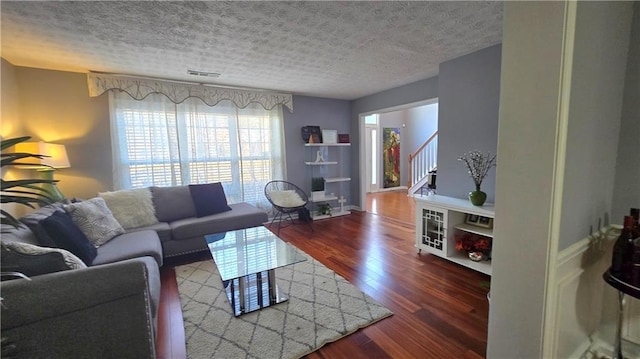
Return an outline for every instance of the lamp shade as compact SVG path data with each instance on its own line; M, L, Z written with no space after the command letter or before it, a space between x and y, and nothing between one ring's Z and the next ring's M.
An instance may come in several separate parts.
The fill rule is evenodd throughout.
M26 164L42 165L45 168L51 167L56 169L61 168L68 168L70 165L65 146L64 145L48 143L40 141L41 142L25 142L16 144L15 148L15 152L37 154L47 156L42 158L26 158L20 161Z

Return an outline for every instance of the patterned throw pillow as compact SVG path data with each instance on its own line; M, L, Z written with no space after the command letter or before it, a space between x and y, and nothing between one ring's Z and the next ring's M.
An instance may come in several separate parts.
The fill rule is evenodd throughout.
M1 263L3 272L18 272L30 277L39 275L67 270L86 268L86 265L77 257L64 249L40 247L26 243L3 241L1 248Z
M123 190L111 192L105 192L97 194L103 199L115 218L125 230L135 228L152 225L159 222L156 217L150 189L146 188L140 188L142 189Z
M70 214L73 221L93 244L98 247L112 239L114 237L125 232L123 228L114 217L103 199L99 197L95 197L86 201L70 204L64 206L65 211Z

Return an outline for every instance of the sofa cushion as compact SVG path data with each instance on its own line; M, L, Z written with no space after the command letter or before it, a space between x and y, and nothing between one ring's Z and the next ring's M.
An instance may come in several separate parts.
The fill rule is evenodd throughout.
M158 266L161 266L163 261L162 247L160 241L156 232L151 230L138 231L125 233L114 238L97 249L97 255L92 264L95 265L110 263L138 257L148 256L154 258Z
M29 244L16 242L3 242L0 251L1 272L18 272L30 277L50 273L73 269L86 268L86 265L77 257L71 253L62 249L41 247Z
M168 223L161 222L148 226L135 228L127 230L127 233L129 233L146 230L152 230L156 232L161 242L171 240L171 229Z
M103 199L117 221L124 229L128 229L146 226L154 224L158 222L155 213L151 192L148 188L141 188L139 189L124 190L109 192L104 192L97 194Z
M96 248L88 239L67 213L63 212L55 212L38 224L44 229L53 240L57 247L67 250L74 254L87 264L91 264L97 254Z
M197 217L202 217L220 213L231 210L227 203L226 195L225 195L224 190L220 181L215 183L190 185L189 186L190 193L196 210Z
M64 212L63 203L57 202L42 207L18 219L27 226L36 236L39 245L49 247L56 247L56 244L46 231L42 231L39 223L44 219L48 217L55 212Z
M103 199L99 197L95 197L86 201L65 205L63 208L69 213L76 224L92 243L97 247L102 245L117 235L124 233L124 230L114 217Z
M161 222L169 222L183 218L194 217L196 216L196 210L191 197L190 191L188 186L174 186L172 187L151 187L152 197L157 219Z
M190 218L178 220L170 223L172 230L172 236L174 240L178 240L215 233L225 232L231 230L252 227L261 225L267 221L267 213L247 203L237 203L230 205L231 210L213 215L197 218ZM204 238L202 240L204 244Z

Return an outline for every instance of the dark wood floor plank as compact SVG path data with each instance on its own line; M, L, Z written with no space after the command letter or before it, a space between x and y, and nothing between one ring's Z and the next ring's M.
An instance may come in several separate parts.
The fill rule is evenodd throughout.
M313 222L314 232L305 225L294 225L281 230L279 237L304 251L345 278L357 287L394 312L394 315L335 342L326 345L316 352L309 354L307 358L463 358L476 359L485 357L488 315L487 290L483 285L490 277L424 252L418 254L414 246L415 230L413 225L415 209L412 200L406 197L406 193L386 192L368 197L367 206L375 205L376 214L355 211L352 215ZM184 358L184 332L175 276L170 266L186 262L207 259L206 253L173 261L162 269L162 296L160 309L179 313L161 314L159 323L158 352L164 358Z

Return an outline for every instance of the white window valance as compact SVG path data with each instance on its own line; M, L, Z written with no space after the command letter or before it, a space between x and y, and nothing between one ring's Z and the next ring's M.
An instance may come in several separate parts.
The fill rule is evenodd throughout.
M137 100L142 100L152 93L163 94L174 103L179 104L192 97L198 98L208 105L213 106L224 100L232 101L238 108L245 108L251 103L257 103L261 105L267 110L271 110L278 105L286 106L291 113L293 110L292 95L266 91L257 91L234 89L208 86L161 80L88 72L89 97L96 97L110 90L122 90Z

